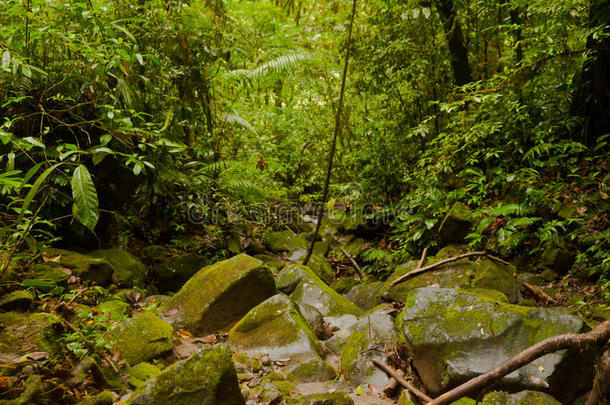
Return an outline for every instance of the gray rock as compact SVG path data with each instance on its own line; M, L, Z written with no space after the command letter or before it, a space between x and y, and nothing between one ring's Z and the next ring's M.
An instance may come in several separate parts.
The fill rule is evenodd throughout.
M107 249L105 250L99 250L91 253L91 256L105 259L110 263L113 268L113 277L122 285L128 287L133 287L135 286L142 287L144 284L146 272L146 266L137 258L126 251L121 249Z
M67 250L60 249L48 248L42 254L49 258L60 257L54 263L60 266L70 269L72 273L86 280L92 281L100 285L108 285L111 281L112 276L114 269L110 263L105 259L91 256Z
M365 283L357 285L350 289L348 293L344 295L347 299L356 305L364 310L369 310L378 305L377 301L376 296L378 292L381 288L383 283L381 282L372 282L370 283Z

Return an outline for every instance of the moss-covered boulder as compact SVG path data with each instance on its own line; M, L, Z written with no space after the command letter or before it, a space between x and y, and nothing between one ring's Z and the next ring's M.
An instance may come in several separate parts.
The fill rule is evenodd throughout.
M322 315L318 309L308 304L299 304L299 309L304 318L305 319L317 338L322 340L327 338L327 331L324 324L324 319Z
M116 393L109 391L103 391L96 395L88 395L82 398L76 405L112 405L118 397Z
M127 319L131 312L131 305L119 299L111 299L100 303L97 307L98 313L102 314L106 314L109 320L112 321L121 322Z
M268 267L270 267L274 274L275 276L279 272L282 267L284 267L285 263L284 261L277 258L277 257L265 254L260 254L253 256L257 259L260 260L265 263Z
M306 395L301 395L292 397L287 399L284 403L287 405L354 405L353 399L349 397L350 396L343 392L333 392L331 393L321 393Z
M359 307L364 310L369 310L375 307L378 303L376 296L383 284L382 282L370 282L356 285L347 292L344 296L350 301Z
M575 261L576 255L565 246L563 242L546 247L541 255L540 262L543 266L547 267L556 272L560 273L564 273L570 269Z
M272 360L289 359L286 370L302 381L310 381L330 379L334 378L335 371L320 358L321 349L313 333L296 304L287 296L283 294L277 294L254 308L232 328L229 334L229 342L236 350L252 355L268 355Z
M513 304L518 301L519 294L518 283L515 275L516 271L514 267L500 264L484 257L477 260L464 259L443 265L437 269L414 276L390 288L390 283L403 275L416 268L418 261L413 261L397 266L392 275L385 281L384 286L377 292L377 300L386 299L403 302L407 294L414 289L429 286L437 286L449 288L461 288L465 289L480 288L497 290L505 295ZM427 265L443 260L441 255L428 259Z
M106 249L92 252L91 256L105 259L110 263L113 268L113 277L118 281L120 285L127 287L135 287L133 286L143 287L145 281L146 267L139 259L123 249Z
M205 258L196 254L184 254L164 261L153 267L153 272L159 288L163 292L176 292L192 277L205 266L209 264Z
M334 281L330 286L334 290L340 294L344 295L348 293L353 287L359 284L358 280L350 277L345 278L341 278Z
M308 277L311 271L308 267L303 265L294 263L286 266L277 274L276 279L276 285L278 290L286 294L291 294L296 288L303 279Z
M56 267L56 264L42 263L38 263L30 266L29 271L31 275L30 277L41 280L48 281L54 284L61 285L66 285L69 277L72 271L66 268Z
M230 348L225 345L217 345L212 347L205 347L188 358L179 362L164 370L131 395L130 398L119 404L132 405L190 405L194 404L209 405L236 405L245 404L238 382Z
M230 259L222 261L202 269L194 276L168 301L161 306L160 310L166 320L177 328L185 329L195 334L203 334L213 332L229 326L241 318L251 309L269 297L275 294L276 290L273 275L270 269L259 260L244 254L240 254Z
M275 253L296 251L296 250L308 248L308 244L304 237L297 234L290 230L284 230L286 231L270 232L266 233L262 241L264 247L268 250Z
M561 405L561 403L551 396L545 393L536 391L524 391L511 394L507 392L495 391L485 395L479 404L484 405Z
M456 202L450 209L439 228L439 236L444 243L461 243L470 232L476 220L471 210L464 204L460 202Z
M9 363L29 353L36 352L47 352L51 358L59 356L62 352L62 348L58 340L61 336L63 332L63 326L60 318L54 314L44 313L29 313L8 312L4 313L0 313L0 346L0 363Z
M173 327L166 322L153 312L145 312L137 316L119 324L105 334L104 338L111 346L113 352L120 352L121 358L127 360L128 363L133 366L141 362L150 360L172 349L173 345L172 341Z
M317 254L313 254L310 259L307 265L318 277L326 283L330 282L334 276L334 273L326 257Z
M129 368L128 384L132 387L136 389L144 385L147 381L161 373L161 369L154 365L150 363L145 362L141 362L134 366Z
M525 307L499 302L466 290L428 287L415 289L407 295L404 309L397 318L397 328L413 348L413 361L426 388L434 395L442 393L447 387L459 384L490 369L539 341L562 333L576 333L582 331L584 324L578 317L566 315L557 310ZM566 379L566 373L572 373L572 387L575 394L592 380L591 366L577 366L565 352L557 352L542 357L503 378L497 386L513 389L533 389L543 380L552 385L560 379Z
M381 310L364 316L355 324L338 332L326 342L327 346L337 353L341 353L341 364L346 377L355 386L362 384L373 384L380 387L385 386L389 379L387 375L372 364L372 360L375 359L388 365L388 358L386 354L398 341L398 337L392 317Z
M296 286L291 296L297 303L308 304L318 309L323 316L326 322L341 329L355 323L358 316L363 314L362 310L328 286L312 271L308 267L300 265L290 265L281 271L277 278L278 284L282 286L284 291L289 291L296 282Z
M56 265L70 269L72 273L82 278L96 283L100 285L107 285L111 282L114 269L112 265L104 258L96 257L62 249L48 248L42 254L49 258L60 257L56 260L52 262Z
M16 290L3 295L0 299L0 311L9 311L17 309L24 311L29 309L32 304L34 299L34 295L30 291L26 290Z

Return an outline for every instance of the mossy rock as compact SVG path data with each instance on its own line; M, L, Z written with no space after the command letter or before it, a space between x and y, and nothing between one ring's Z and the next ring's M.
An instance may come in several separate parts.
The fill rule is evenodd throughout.
M105 334L104 338L112 347L113 352L120 352L121 358L126 360L132 366L141 362L150 360L172 349L173 345L172 341L173 329L170 325L153 312L145 312L140 315L119 324Z
M353 287L359 284L359 283L356 279L352 278L343 278L335 280L331 285L330 285L332 289L339 293L340 294L344 295L350 291Z
M141 362L134 366L129 368L129 374L128 381L129 385L137 389L142 386L150 379L156 376L161 373L161 369L154 365L150 363L145 362Z
M58 260L53 263L69 269L73 272L72 273L82 278L96 283L100 285L106 285L110 284L114 270L113 266L105 259L99 257L95 257L67 250L61 249L49 248L42 253L49 258L60 256Z
M344 296L350 301L356 305L360 308L364 310L369 310L375 307L378 303L376 296L379 291L384 284L381 282L370 282L356 285L347 292Z
M27 313L8 312L4 313L0 313L0 324L4 326L0 330L0 363L9 363L31 352L47 352L52 359L62 355L62 347L58 341L64 331L62 321L57 315L46 313Z
M274 256L263 254L259 254L254 256L256 259L260 260L264 263L269 267L270 267L273 272L274 275L278 275L277 274L284 265L284 261L283 261L279 259Z
M307 265L318 277L326 283L330 282L334 276L334 273L328 261L323 255L313 254L310 259ZM304 259L304 257L301 258Z
M324 319L322 315L319 310L312 306L307 304L299 304L299 309L304 318L317 338L322 340L327 338L327 332L324 323Z
M82 398L76 405L112 405L118 397L117 394L111 391L103 391L96 395L88 395Z
M16 290L3 295L0 299L0 310L5 311L9 311L17 309L24 311L29 309L32 305L34 299L34 295L30 291L26 290Z
M561 403L551 396L545 393L536 391L524 391L511 394L507 392L497 391L487 393L480 402L481 405L561 405Z
M113 276L119 283L120 285L128 287L135 287L133 286L143 287L146 274L146 267L139 259L123 249L107 249L103 250L98 250L91 253L91 256L106 259L112 266L114 271Z
M126 320L131 312L131 305L121 300L117 299L111 299L100 303L97 307L98 313L107 314L109 320L119 322Z
M186 254L170 259L154 267L153 272L161 292L176 292L192 277L196 274L205 266L209 263L205 258L196 254Z
M320 393L307 395L303 395L295 396L286 400L283 404L290 405L354 405L354 401L347 394L343 392L334 392L330 393Z
M563 274L571 268L575 260L576 255L573 252L566 248L564 242L553 246L546 247L543 252L540 259L540 263L545 266L558 273Z
M190 405L194 404L211 405L241 405L245 404L241 393L232 358L231 350L225 345L216 345L212 347L205 347L188 358L177 363L167 368L132 394L130 398L118 404L131 405Z
M47 263L40 263L30 266L29 270L32 274L32 278L48 281L60 285L65 285L69 277L70 270L63 270Z
M291 294L296 288L303 278L307 278L311 271L308 267L303 265L294 263L286 266L277 274L276 279L276 285L278 290L286 294Z
M231 325L242 317L251 309L269 297L275 294L276 290L272 272L263 262L245 254L241 254L231 258L203 268L184 285L171 299L161 306L160 310L166 320L177 328L185 329L195 334L211 333Z
M513 266L502 265L486 258L481 258L476 261L465 259L443 265L436 269L412 277L391 287L390 283L417 267L418 261L411 261L396 267L395 271L385 282L376 295L376 300L389 299L403 302L406 294L417 288L432 286L437 286L449 288L460 288L465 289L480 288L497 290L507 296L510 302L515 303L519 299L518 285L515 274L516 270ZM443 259L442 254L428 259L427 266Z
M286 231L269 232L264 235L262 242L264 247L270 251L275 253L295 251L301 249L308 249L308 242L302 237L290 230L284 230Z
M45 390L45 384L39 375L33 375L28 377L27 378L23 385L22 393L17 398L10 400L0 400L0 403L4 405L29 405L39 403L39 397Z
M416 289L407 295L404 309L397 318L397 327L403 334L404 339L413 347L413 361L424 384L431 394L438 395L449 387L463 382L492 368L530 346L546 338L565 333L579 333L585 326L579 318L567 315L557 310L525 307L499 302L467 290L427 287ZM578 393L584 382L590 383L592 375L591 364L576 365L565 352L557 352L542 357L505 377L498 383L499 387L530 389L536 387L536 381L546 380L552 386L554 382L566 377L566 373L572 373L574 393Z
M439 236L444 243L461 243L470 232L476 220L471 210L464 204L460 202L456 202L450 209L439 228Z
M332 380L336 378L337 374L333 368L323 360L317 356L295 362L289 363L286 368L286 371L290 377L295 379L301 383L324 381Z

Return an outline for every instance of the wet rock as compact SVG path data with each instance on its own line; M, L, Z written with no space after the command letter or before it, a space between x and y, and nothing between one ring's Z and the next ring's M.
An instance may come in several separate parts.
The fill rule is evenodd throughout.
M150 379L156 376L162 372L157 366L146 362L142 362L134 366L129 368L129 376L128 381L129 385L137 389L142 386Z
M339 293L343 295L347 293L355 286L359 284L359 283L356 279L352 278L342 278L337 280L330 285L332 289Z
M32 273L32 278L48 281L55 284L60 285L65 285L72 271L68 269L64 268L59 268L49 264L45 263L33 264L29 269Z
M271 268L275 276L285 264L285 262L273 256L264 254L259 254L254 256L256 259L260 260L266 264L267 266Z
M344 296L350 301L359 307L364 310L369 310L378 305L377 301L376 296L383 284L382 282L373 282L369 283L358 284L348 291Z
M141 362L150 360L172 349L173 346L172 341L173 327L166 322L153 312L145 312L140 315L123 322L117 325L105 334L105 339L111 346L113 352L120 352L121 358L127 360L128 363L133 366Z
M33 303L34 297L30 291L26 290L16 290L3 295L0 299L0 310L5 311L9 311L17 309L24 311L29 309Z
M230 259L222 261L202 269L186 283L171 299L161 306L160 310L166 320L177 328L185 329L195 334L204 334L214 332L231 325L238 320L251 309L276 292L272 271L259 260L244 254L240 254Z
M297 396L287 399L285 403L287 405L353 405L354 401L344 392L335 392L333 393L323 393Z
M101 285L106 285L110 284L114 268L107 260L99 257L95 257L63 249L48 248L42 253L48 258L60 257L52 263L71 270L73 274L78 276L85 280L91 281Z
M266 233L262 242L264 247L270 251L277 253L294 251L300 249L307 249L308 245L307 241L302 237L290 230L284 230L286 231L270 232Z
M328 338L326 329L324 325L324 319L322 315L319 310L312 306L307 304L300 304L299 307L301 313L314 333L317 338L323 340Z
M576 257L574 253L568 249L563 242L555 245L545 247L540 259L542 265L547 267L556 272L563 273L569 270L572 266Z
M103 314L107 314L109 320L119 322L126 320L131 312L131 305L121 300L117 299L112 299L100 303L97 307L99 313Z
M313 254L310 259L307 265L318 277L326 283L330 282L334 276L334 273L328 261L323 255ZM304 259L304 257L301 258Z
M335 376L335 371L320 358L322 351L312 331L295 303L287 296L283 294L277 294L254 308L232 328L229 334L229 343L238 350L251 355L267 355L274 361L289 361L285 369L303 381L331 379Z
M43 313L28 313L24 314L15 312L8 312L4 313L0 313L0 325L4 325L0 330L0 363L9 363L29 353L38 352L44 352L48 353L50 358L54 358L62 353L62 348L58 341L63 332L63 326L59 317L53 314Z
M475 261L464 259L443 265L436 270L432 270L412 277L392 287L388 284L417 267L418 261L411 261L398 266L379 291L376 297L403 302L406 294L416 288L431 286L438 286L448 288L460 288L465 289L480 288L497 290L507 296L511 303L517 302L519 296L518 285L515 275L515 267L497 263L486 258L480 258ZM432 264L441 260L441 254L429 259L427 265Z
M91 256L105 259L110 263L113 268L113 276L122 286L131 287L137 286L139 287L143 287L146 273L146 266L137 258L126 251L121 249L106 249L92 252Z
M551 396L545 393L536 391L524 391L512 394L506 392L496 391L497 392L492 392L485 395L480 403L482 405L524 405L528 404L543 405L561 405L561 403Z
M523 307L499 302L465 290L427 287L416 289L407 295L404 309L397 318L397 327L413 348L413 361L424 384L431 394L438 395L448 387L457 385L492 368L535 343L549 337L564 333L576 333L582 331L583 323L579 318L563 314L557 310ZM579 380L591 381L592 374L585 365L576 366L566 352L557 352L542 357L503 378L497 386L512 389L537 389L544 380L553 388L554 384L572 371L572 388L577 395L580 387Z
M472 212L466 205L460 202L456 202L451 208L439 228L439 236L444 243L459 243L463 242L466 236L470 233L473 226L476 221Z
M196 254L186 254L170 259L157 265L153 269L154 275L158 283L159 288L161 292L173 292L177 291L192 277L201 269L208 264L207 260L203 257Z
M241 393L229 347L225 345L217 345L212 347L205 347L188 358L169 367L151 379L123 403L127 405L190 405L194 404L217 405L236 405L245 404Z

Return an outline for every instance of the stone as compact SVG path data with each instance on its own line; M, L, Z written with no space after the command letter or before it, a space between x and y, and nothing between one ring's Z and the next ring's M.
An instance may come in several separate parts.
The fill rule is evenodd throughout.
M397 328L413 349L413 362L427 390L434 396L443 392L449 387L455 386L490 369L532 345L548 337L566 333L577 333L583 330L584 324L579 318L551 309L523 307L496 301L469 291L444 288L426 287L415 289L407 295L404 309L397 318ZM542 357L503 378L496 386L514 389L534 389L540 381L547 381L552 387L555 381L572 378L574 394L578 393L580 387L578 381L586 379L590 384L593 370L587 370L586 364L578 365L564 352L556 352Z
M378 305L376 296L379 291L384 284L381 282L371 282L367 283L359 284L350 289L344 296L350 301L356 305L360 308L364 310L369 310Z
M334 273L328 261L323 255L313 254L310 259L307 265L318 277L326 283L328 283L334 278ZM305 259L303 257L299 259Z
M207 260L203 257L196 254L185 254L161 263L153 267L153 272L159 288L161 292L176 292L192 277L201 269L208 264Z
M347 394L343 392L335 392L331 393L321 393L306 395L302 395L296 396L286 399L285 404L288 405L354 405L354 401Z
M106 390L96 395L88 395L82 398L76 405L112 405L117 398L117 394L111 391Z
M230 326L241 318L251 309L269 297L275 294L276 290L273 275L270 269L259 260L245 254L241 254L231 258L203 268L194 276L168 301L159 308L165 319L176 328L185 329L192 333L201 335L214 332L226 327Z
M565 274L572 266L575 260L576 255L565 246L564 242L550 246L546 246L541 256L540 261L541 264L560 274Z
M495 391L485 395L479 404L484 405L530 405L528 404L537 405L561 405L561 403L551 396L545 393L536 391L523 391L511 394L507 392Z
M254 256L256 259L260 260L265 263L268 267L270 267L273 272L275 276L285 264L285 262L279 259L274 256L263 254L259 254Z
M129 374L128 381L129 385L137 389L142 386L150 379L156 376L162 372L157 366L146 362L141 362L136 365L129 368Z
M164 370L159 374L152 378L125 401L119 403L126 405L190 405L194 404L209 405L241 405L246 404L241 394L230 348L223 344L210 347L205 347L188 358L178 362Z
M38 264L31 265L29 269L32 273L32 278L48 281L60 285L65 285L72 271L68 269L56 267L47 263L38 263Z
M441 239L445 244L450 243L462 243L467 235L470 233L476 221L472 212L466 205L461 202L456 202L450 209L439 228L439 235Z
M47 313L29 313L8 312L4 313L0 313L0 324L4 326L0 330L0 363L9 363L29 353L38 352L48 352L50 359L62 355L62 347L58 340L63 334L63 325L60 318L56 315Z
M70 269L74 275L81 277L82 279L91 281L103 286L110 284L114 270L113 266L105 259L62 249L49 248L42 252L48 258L60 257L54 263L60 266Z
M113 277L118 281L120 285L131 288L135 286L143 288L146 275L146 267L139 259L123 249L106 249L104 250L98 250L91 253L91 256L105 259L110 263L113 268Z
M289 361L285 369L301 381L320 381L335 378L335 371L320 358L322 351L312 331L296 305L288 296L280 293L268 299L250 311L229 331L229 343L237 350L252 356L261 355L267 355L273 360Z
M24 311L28 310L32 305L34 298L33 294L27 290L16 290L3 295L0 299L0 310L5 311L9 311L17 309Z
M108 319L111 321L121 322L127 319L131 312L131 305L121 300L117 299L111 299L100 303L97 307L98 313L107 314Z
M145 312L119 324L107 332L104 336L105 341L109 343L113 352L120 352L121 358L126 360L132 366L144 361L149 361L160 355L165 353L172 349L173 345L172 341L173 329L170 325L153 312Z
M290 230L284 230L286 231L269 232L264 235L262 242L264 247L270 251L275 253L295 251L295 250L302 249L306 250L308 247L307 241L302 237Z
M322 315L319 310L312 306L308 304L300 304L299 307L301 313L317 338L323 340L327 339L327 331L324 325L324 319Z
M355 286L359 284L359 283L356 279L352 278L341 278L336 280L330 285L332 289L339 293L343 295L347 293Z
M475 261L464 259L443 265L437 269L414 276L391 287L388 284L417 267L418 261L411 261L398 266L390 277L385 281L384 285L377 294L377 299L388 299L403 302L405 295L414 289L429 286L438 286L448 288L460 288L465 289L480 288L497 290L502 293L513 303L517 302L519 298L519 285L515 276L516 271L514 267L500 264L483 257ZM429 258L427 265L440 261L443 255L439 254L435 257Z

